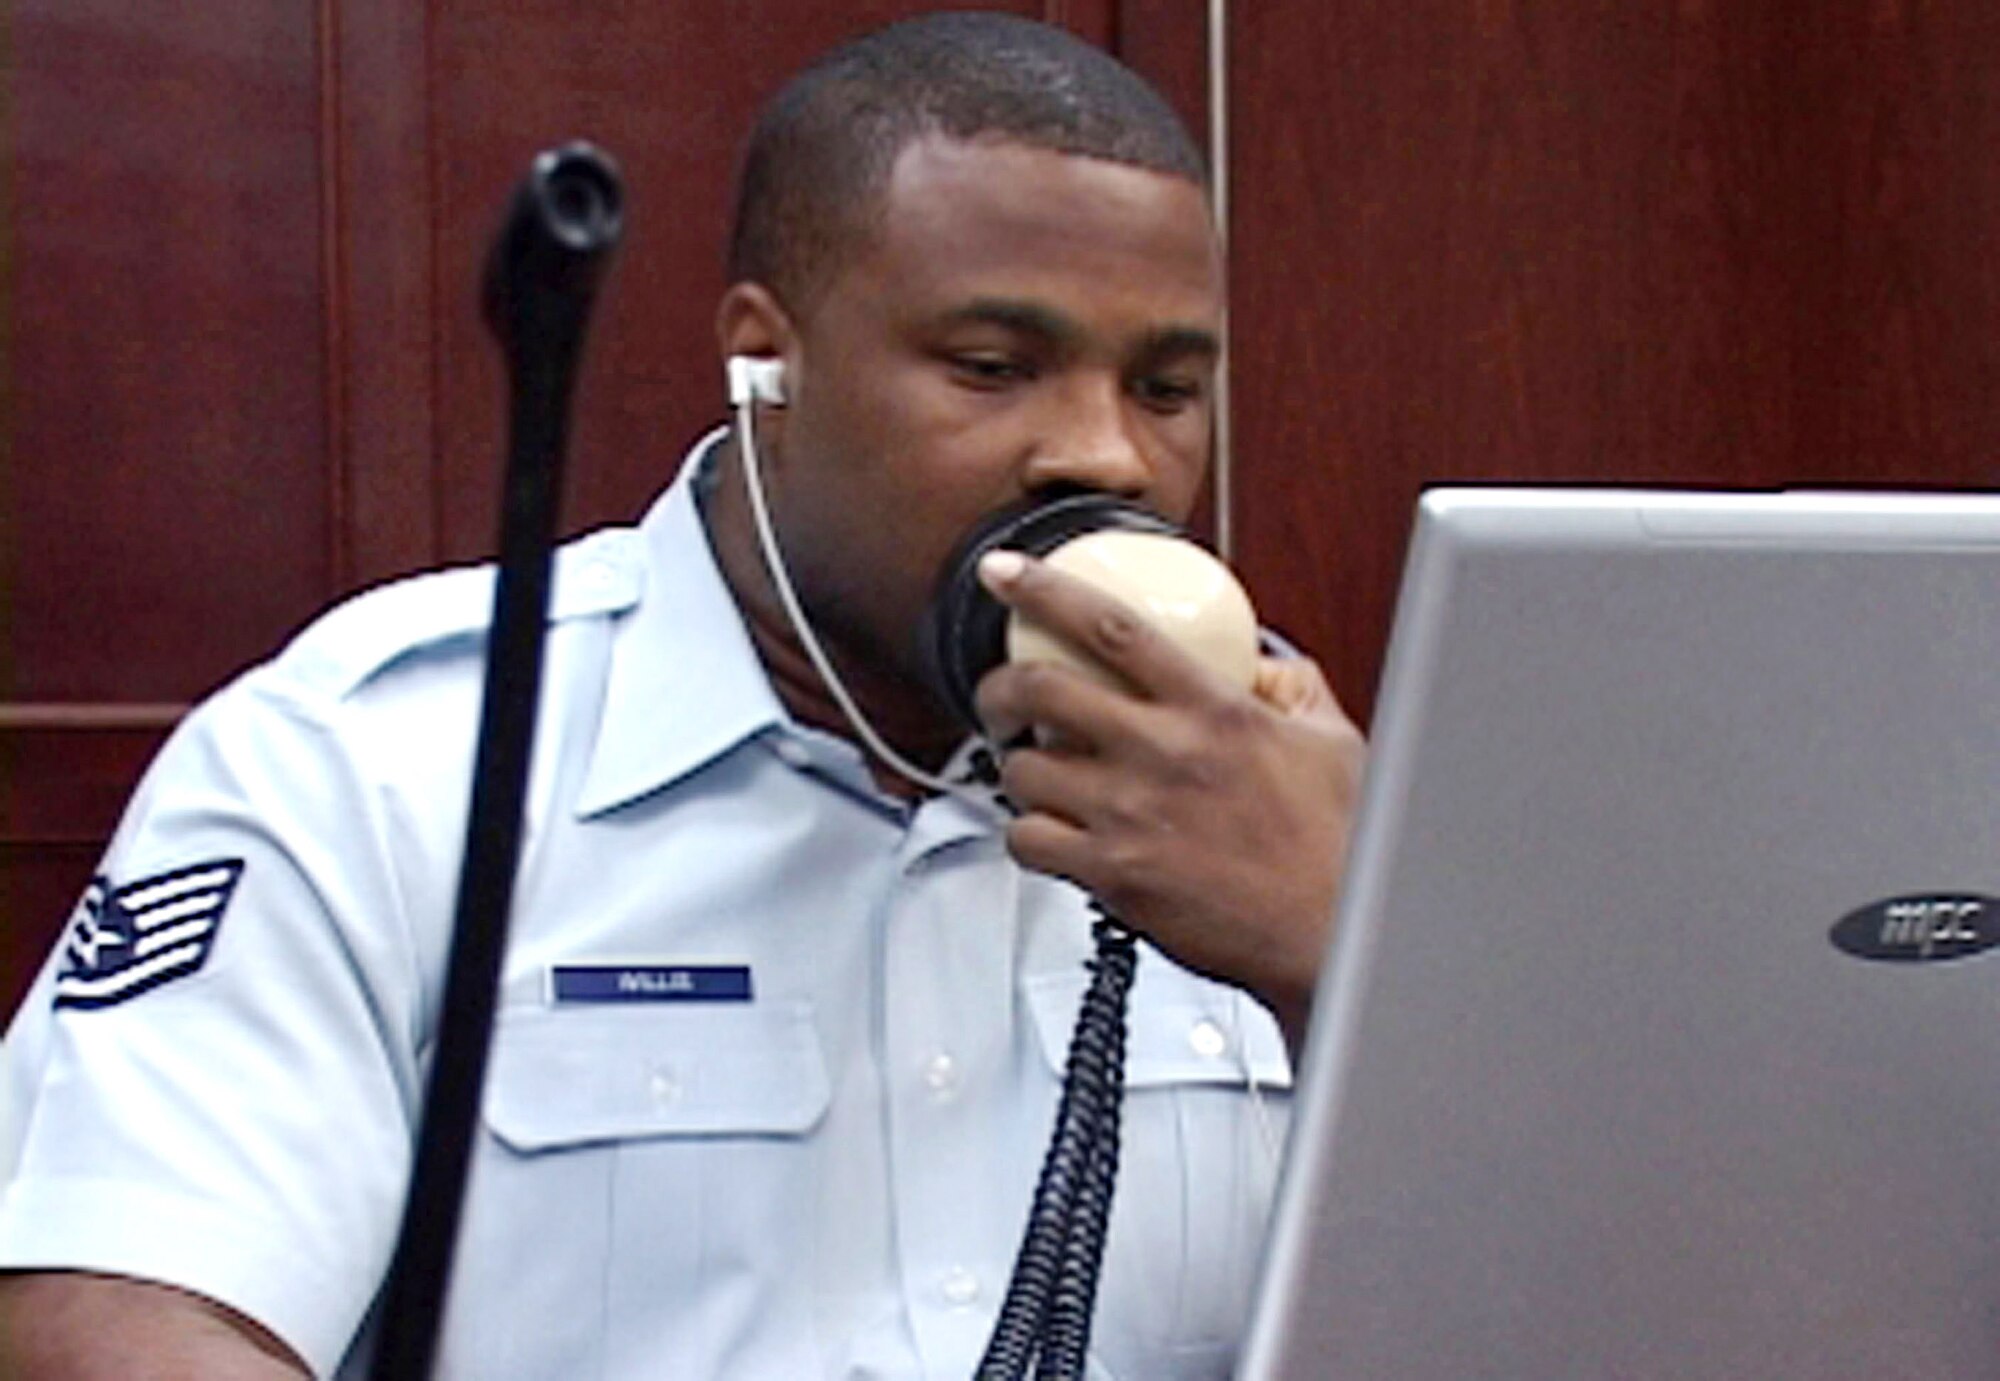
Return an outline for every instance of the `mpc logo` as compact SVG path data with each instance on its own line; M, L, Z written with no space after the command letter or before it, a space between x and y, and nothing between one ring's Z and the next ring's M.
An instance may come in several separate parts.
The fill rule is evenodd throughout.
M1877 961L1907 963L1941 962L1972 957L2000 943L2000 902L1974 893L1899 896L1870 904L1847 915L1831 929L1830 938L1837 948L1855 957Z

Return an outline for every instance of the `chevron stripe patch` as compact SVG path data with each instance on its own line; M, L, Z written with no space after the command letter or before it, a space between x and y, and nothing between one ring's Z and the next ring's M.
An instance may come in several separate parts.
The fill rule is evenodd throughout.
M216 859L148 877L114 888L105 876L96 877L87 889L65 939L64 964L55 982L54 1006L90 1009L109 1006L198 971L207 959L245 865L242 859Z

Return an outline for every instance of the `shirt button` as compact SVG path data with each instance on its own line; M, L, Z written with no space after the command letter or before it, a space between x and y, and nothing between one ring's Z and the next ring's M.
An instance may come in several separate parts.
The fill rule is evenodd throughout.
M1228 1048L1228 1037L1213 1021L1204 1019L1195 1023L1189 1032L1189 1042L1195 1053L1204 1058L1217 1058L1225 1054Z
M681 1094L681 1083L672 1069L662 1066L654 1069L650 1072L647 1083L648 1091L656 1108L664 1110L678 1102Z
M969 1306L979 1298L981 1289L979 1280L974 1274L962 1267L955 1267L945 1272L940 1282L940 1293L948 1304L957 1307Z
M775 752L782 761L795 768L804 768L810 764L812 757L810 750L803 744L789 737L778 737L775 743Z
M925 1086L938 1101L947 1100L957 1092L961 1081L961 1072L954 1058L949 1053L938 1053L925 1064L923 1075Z

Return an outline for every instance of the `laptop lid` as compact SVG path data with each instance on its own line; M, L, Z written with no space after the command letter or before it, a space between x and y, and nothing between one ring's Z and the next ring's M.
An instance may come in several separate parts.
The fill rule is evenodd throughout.
M1253 1326L1238 1374L1251 1378L1847 1378L2000 1376L2000 951L2000 788L2000 500L1967 496L1456 490L1423 499L1398 611L1338 931L1321 984Z

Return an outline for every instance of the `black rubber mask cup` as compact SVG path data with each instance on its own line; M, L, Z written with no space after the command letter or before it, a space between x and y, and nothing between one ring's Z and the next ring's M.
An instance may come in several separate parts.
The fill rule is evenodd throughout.
M1078 536L1105 529L1155 533L1190 540L1182 528L1159 515L1123 500L1097 493L1075 492L1056 497L1044 497L999 510L977 525L959 544L940 571L922 633L924 662L933 688L963 723L975 733L982 732L973 696L980 678L1004 661L1008 610L985 589L977 575L978 562L987 552L1005 549L1041 558Z

